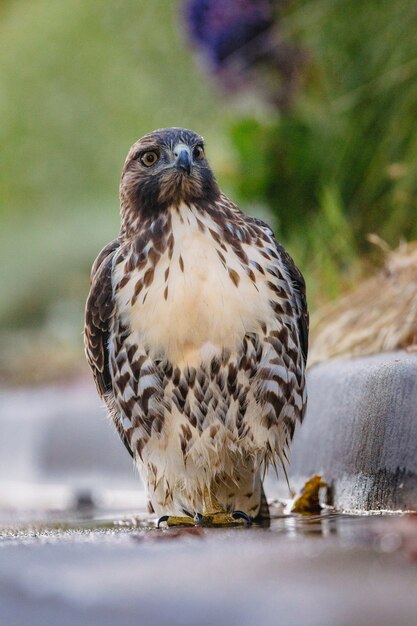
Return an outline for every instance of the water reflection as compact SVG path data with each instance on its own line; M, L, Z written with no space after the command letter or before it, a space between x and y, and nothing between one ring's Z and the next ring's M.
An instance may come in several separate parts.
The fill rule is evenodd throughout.
M155 529L155 519L142 510L101 512L98 516L90 502L86 506L83 500L83 505L64 512L49 511L46 517L14 519L0 525L0 540L18 540L34 538L62 539L78 536L96 538L109 533L114 537L130 535L137 541L177 540L187 537L196 537L207 539L211 537L244 538L251 540L261 536L265 539L274 537L300 543L310 553L320 539L323 544L334 543L346 547L359 545L370 547L381 552L393 552L405 546L417 555L417 516L385 515L372 516L368 515L352 515L325 510L319 515L310 515L273 513L269 527L255 525L250 528L178 528Z
M312 515L291 514L278 516L272 518L270 528L272 532L282 532L292 539L301 535L316 536L322 536L326 537L337 533L338 528L337 524L343 519L345 521L352 517L347 515L332 513L326 511L320 514Z

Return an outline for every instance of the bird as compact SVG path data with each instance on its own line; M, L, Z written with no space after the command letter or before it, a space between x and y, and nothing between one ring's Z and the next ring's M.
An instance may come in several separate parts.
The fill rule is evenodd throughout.
M271 228L258 218L248 216L221 191L206 156L204 139L197 133L182 128L162 128L145 135L131 146L123 167L119 186L121 223L119 237L104 247L93 264L85 314L84 342L86 355L99 393L145 485L149 511L158 516L158 524L173 526L181 524L221 526L267 522L270 514L263 483L268 467L285 467L296 424L303 419L307 401L305 379L309 319L304 278L287 251L277 241Z

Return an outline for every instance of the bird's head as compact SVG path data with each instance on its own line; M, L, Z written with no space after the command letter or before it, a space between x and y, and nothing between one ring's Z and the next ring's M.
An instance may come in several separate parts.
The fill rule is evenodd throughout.
M171 206L178 206L182 203L189 204L215 200L220 193L215 178L207 161L202 137L192 131L180 128L168 128L154 131L138 140L131 148L127 156L122 173L120 185L120 193L122 214L129 213L130 219L152 219Z

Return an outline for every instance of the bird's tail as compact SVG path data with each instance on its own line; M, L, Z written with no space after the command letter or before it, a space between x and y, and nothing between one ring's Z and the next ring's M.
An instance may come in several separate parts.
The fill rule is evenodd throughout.
M270 519L270 514L269 507L264 490L262 482L261 485L261 499L259 511L254 519L254 523L260 523L265 525L269 525Z

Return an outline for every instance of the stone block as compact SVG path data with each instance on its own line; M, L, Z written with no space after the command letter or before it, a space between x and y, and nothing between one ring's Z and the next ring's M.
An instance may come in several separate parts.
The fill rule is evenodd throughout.
M290 475L294 484L298 484L313 473L320 473L330 485L334 504L338 509L359 511L382 510L417 510L417 356L403 352L396 352L342 361L331 361L320 364L310 370L308 376L308 408L303 425L296 430L291 453Z

